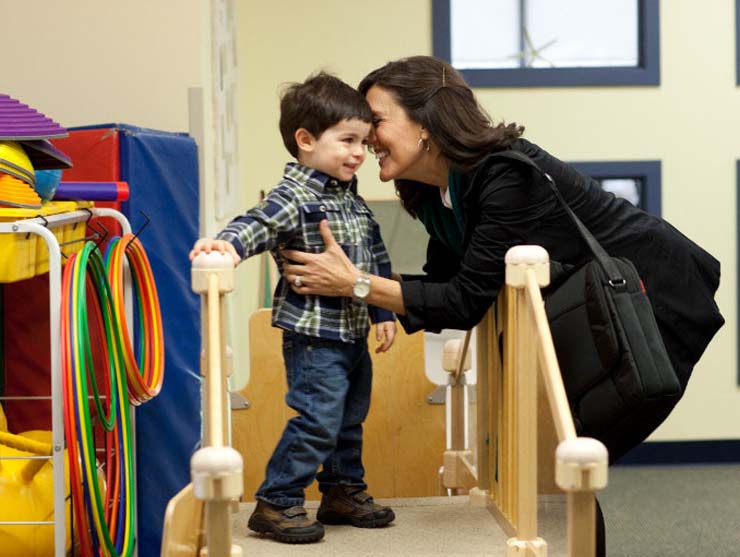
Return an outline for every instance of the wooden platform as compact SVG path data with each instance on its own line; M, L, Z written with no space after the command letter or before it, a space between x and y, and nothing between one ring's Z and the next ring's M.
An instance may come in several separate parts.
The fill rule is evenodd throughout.
M327 526L325 538L320 543L296 546L282 544L266 537L262 537L247 530L247 521L255 503L243 503L234 519L234 544L242 546L244 555L298 555L302 557L323 556L426 556L435 555L458 556L504 556L507 536L487 510L469 505L467 496L452 497L406 498L382 500L392 506L397 518L389 527L377 529L361 529L348 526ZM566 555L564 497L547 495L540 498L539 512L542 536L548 541L548 557L561 557ZM307 508L310 516L314 516L318 503L309 501Z

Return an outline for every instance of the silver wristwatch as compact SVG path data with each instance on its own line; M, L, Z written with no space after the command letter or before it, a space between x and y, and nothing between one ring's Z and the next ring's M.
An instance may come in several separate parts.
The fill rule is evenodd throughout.
M361 272L360 276L356 280L355 284L353 286L353 295L356 299L363 300L367 297L370 292L370 275L366 272Z

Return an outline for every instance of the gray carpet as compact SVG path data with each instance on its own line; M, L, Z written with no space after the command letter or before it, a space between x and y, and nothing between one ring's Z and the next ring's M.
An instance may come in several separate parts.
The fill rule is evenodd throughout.
M609 487L598 496L605 516L608 557L740 557L740 465L694 466L612 467L609 472Z
M606 521L608 557L740 557L740 465L701 466L614 467L610 469L609 487L599 495ZM241 545L245 556L299 555L304 556L414 556L437 555L460 556L505 556L506 536L486 509L469 506L466 497L433 497L429 498L384 500L396 511L396 520L390 527L374 530L360 529L344 526L327 526L325 539L316 544L296 546L285 545L249 532L245 524L255 504L245 503L234 520L234 543ZM540 532L548 543L548 557L566 556L564 497L548 496L540 500ZM317 502L308 502L309 514L315 513Z

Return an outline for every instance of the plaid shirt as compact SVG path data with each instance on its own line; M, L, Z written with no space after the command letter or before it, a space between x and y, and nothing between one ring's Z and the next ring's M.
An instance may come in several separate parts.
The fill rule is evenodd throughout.
M349 182L342 182L311 168L294 163L287 163L283 178L257 206L231 221L216 237L230 242L242 259L269 250L281 270L283 259L279 248L293 249L311 253L322 253L325 247L319 232L319 222L324 219L328 220L332 234L352 263L361 270L384 277L390 277L391 269L390 260L381 237L379 227L366 203L356 192L356 176ZM311 336L348 342L368 336L368 316L373 323L396 320L393 313L349 297L331 297L296 294L282 275L274 291L272 321L275 326Z

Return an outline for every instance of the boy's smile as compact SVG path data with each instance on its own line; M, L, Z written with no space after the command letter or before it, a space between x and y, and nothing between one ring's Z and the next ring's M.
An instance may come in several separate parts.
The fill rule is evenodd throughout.
M303 141L298 138L299 152L299 161L303 164L320 171L341 181L350 181L366 157L366 145L372 123L353 118L343 120L324 131L318 139L309 134ZM302 131L298 130L297 135Z

